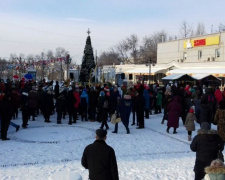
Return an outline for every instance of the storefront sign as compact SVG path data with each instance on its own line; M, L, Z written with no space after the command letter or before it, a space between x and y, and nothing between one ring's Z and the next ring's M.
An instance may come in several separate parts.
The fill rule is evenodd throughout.
M212 36L214 37L209 37L201 39L189 39L186 41L184 41L183 46L186 49L192 48L200 46L207 46L214 45L218 45L220 41L220 36Z

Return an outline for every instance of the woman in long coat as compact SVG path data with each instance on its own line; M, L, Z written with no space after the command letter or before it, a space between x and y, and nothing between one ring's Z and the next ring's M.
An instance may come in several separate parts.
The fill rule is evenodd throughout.
M149 114L150 102L150 97L148 89L148 85L147 88L146 87L143 91L143 96L145 100L145 108L144 106L145 114L145 118L148 119L149 118Z
M170 126L171 127L175 128L174 129L173 134L176 134L177 133L176 130L179 126L179 118L181 115L182 109L180 104L180 100L179 96L175 96L171 103L168 106L168 114L167 133L169 133Z
M217 124L218 135L220 136L224 143L225 141L225 127L224 129L225 125L225 99L224 99L220 101L219 105L220 105L216 112L214 119L214 123Z

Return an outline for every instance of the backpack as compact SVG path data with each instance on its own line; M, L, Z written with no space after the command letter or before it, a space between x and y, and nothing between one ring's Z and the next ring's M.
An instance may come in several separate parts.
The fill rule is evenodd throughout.
M108 108L108 102L109 101L105 100L104 99L103 108Z

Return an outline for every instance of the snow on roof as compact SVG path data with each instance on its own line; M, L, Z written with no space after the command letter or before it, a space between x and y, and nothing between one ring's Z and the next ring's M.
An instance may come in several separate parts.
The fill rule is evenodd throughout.
M187 74L181 73L179 74L175 74L169 75L161 79L166 80L175 80L180 78L185 75Z
M147 67L145 68L136 68L129 70L125 71L126 74L133 73L134 73L141 74L139 73L144 74L149 74L149 68ZM162 68L151 68L150 70L150 74L154 74L153 75L157 72L163 70Z
M225 69L221 69L209 68L200 68L198 69L175 69L167 72L167 74L179 73L194 74L209 74L207 75L214 74L225 74Z

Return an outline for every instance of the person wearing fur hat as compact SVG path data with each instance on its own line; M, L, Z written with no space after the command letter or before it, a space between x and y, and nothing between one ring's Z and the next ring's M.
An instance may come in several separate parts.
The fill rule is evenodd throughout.
M220 137L218 135L216 130L214 130L210 129L210 124L206 122L202 122L201 125L201 129L198 130L197 134L193 139L193 140L190 145L190 149L194 152L196 152L196 157L194 169L195 175L195 180L201 180L203 179L205 175L204 168L210 165L210 164L213 160L217 158L217 156L218 150L219 150L223 151L224 147L224 144Z
M195 125L194 121L197 121L197 119L194 113L194 109L192 108L190 108L189 112L186 117L185 124L186 129L188 132L188 141L191 141L192 131L195 131Z
M224 142L225 142L225 127L224 129L225 125L225 100L224 98L220 101L219 106L219 107L216 112L214 119L214 124L218 125L217 126L218 135L219 135Z
M219 159L215 159L217 160L213 160L210 165L211 166L207 166L205 169L205 172L206 174L203 180L225 180L225 166L223 162Z

